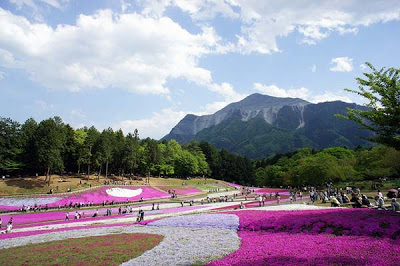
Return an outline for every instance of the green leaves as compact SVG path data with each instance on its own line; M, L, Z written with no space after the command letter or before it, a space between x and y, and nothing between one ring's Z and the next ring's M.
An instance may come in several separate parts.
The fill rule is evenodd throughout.
M369 130L375 133L374 137L365 138L371 141L386 145L400 151L400 69L392 68L381 68L379 71L368 62L366 63L372 71L371 73L364 73L365 78L356 78L359 85L358 90L345 89L345 90L359 95L365 98L367 102L366 106L370 108L367 110L347 109L347 115L336 115L339 117L354 121L359 124L361 128Z

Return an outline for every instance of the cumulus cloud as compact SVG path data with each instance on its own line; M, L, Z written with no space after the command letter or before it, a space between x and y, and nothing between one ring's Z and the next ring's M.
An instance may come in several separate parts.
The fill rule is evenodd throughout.
M169 133L169 131L187 114L182 111L175 111L172 109L164 109L158 112L154 112L151 117L142 119L132 120L125 120L120 122L113 126L114 129L118 129L121 128L125 134L132 132L136 129L138 129L141 137L143 138L148 137L159 139Z
M351 72L353 69L353 59L348 57L338 57L336 58L332 58L330 63L334 65L330 68L330 71L337 72Z
M200 21L209 20L219 15L224 17L235 18L239 18L240 14L234 11L233 7L235 6L234 1L224 0L139 0L143 8L142 13L149 16L157 17L161 17L168 6L172 6L180 8L184 12L188 13L193 20Z
M141 2L144 8L143 13L160 17L169 6L177 7L188 14L195 21L212 20L216 15L240 20L242 24L241 31L237 36L236 51L247 54L254 52L265 54L281 51L277 44L277 39L296 31L305 38L300 42L314 46L318 41L328 37L333 33L346 34L356 34L359 26L368 26L375 23L391 21L400 19L400 2L396 0L367 1L361 0L337 1L324 0L316 2L304 0L295 1L255 0L142 0Z
M253 83L253 89L267 95L277 97L281 97L300 98L308 101L314 103L325 102L330 101L334 101L353 102L349 97L341 95L340 93L325 92L322 94L312 95L308 88L303 87L295 89L288 89L280 88L275 85L267 85L259 83Z
M308 98L308 89L303 87L302 88L294 89L282 89L275 85L267 85L259 83L254 83L253 86L254 90L258 91L269 96L282 97L299 98L304 99Z
M16 67L26 70L32 79L51 89L66 89L72 91L78 91L88 88L94 89L115 88L121 88L137 93L168 94L167 79L182 78L194 83L205 86L218 92L228 90L224 84L218 85L214 84L210 71L198 66L198 60L205 54L212 53L220 39L212 27L204 26L199 34L192 34L167 17L156 18L146 17L136 13L128 14L116 14L109 10L101 10L93 15L79 15L75 25L58 25L55 29L43 23L33 23L22 17L0 8L0 65L11 68Z

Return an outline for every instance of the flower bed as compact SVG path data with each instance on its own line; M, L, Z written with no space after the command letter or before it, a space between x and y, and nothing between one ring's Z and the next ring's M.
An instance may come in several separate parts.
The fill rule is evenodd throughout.
M80 230L59 230L54 232L41 234L41 231L37 231L39 234L7 239L0 241L0 249L15 247L35 243L39 243L62 240L69 238L80 238L84 237L105 235L127 233L145 233L163 235L164 239L160 244L149 250L138 257L128 261L125 265L182 265L203 264L211 261L216 258L221 258L233 252L238 249L240 241L236 233L236 229L232 230L219 227L204 228L166 226L141 226L137 225L119 226L109 225L111 226L94 226ZM221 218L225 218L233 215L222 215ZM113 246L104 245L112 250ZM237 217L233 216L237 221Z
M147 224L149 226L166 226L179 227L202 228L222 228L234 230L238 228L239 223L239 219L235 215L227 214L197 214L195 215L190 215L174 217L167 218L158 220Z
M9 210L17 210L22 208L22 205L34 205L35 202L43 207L47 204L50 207L55 207L67 205L71 203L85 203L93 202L93 204L100 204L104 201L112 202L112 201L116 202L137 201L143 198L143 200L159 198L166 198L170 196L168 193L165 193L150 187L117 187L109 187L95 188L84 192L68 194L62 197L41 197L35 198L35 197L23 199L13 198L3 198L0 202L0 209ZM111 195L106 191L114 188L115 191L123 191L123 193ZM131 195L131 197L120 197L123 195ZM136 193L125 193L133 190ZM142 192L139 195L138 192Z
M380 211L365 209L358 210L348 209L329 209L331 210L305 211L276 211L272 212L262 211L246 211L234 212L240 219L239 234L241 241L241 246L239 250L220 260L214 261L209 265L242 265L246 264L257 265L392 265L398 265L400 258L400 215L389 211Z
M80 238L73 238L51 242L34 244L4 250L0 250L0 265L7 265L11 262L15 265L101 265L117 265L139 256L148 250L159 244L164 237L160 235L134 233L132 234L118 234Z

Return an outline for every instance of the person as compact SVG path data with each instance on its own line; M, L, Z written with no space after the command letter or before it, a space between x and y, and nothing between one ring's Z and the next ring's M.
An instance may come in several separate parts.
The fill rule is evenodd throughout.
M144 212L142 209L140 216L140 221L143 221L144 219Z
M159 203L157 203L157 210L159 210Z
M331 207L340 207L340 203L336 197L334 196L333 195L331 202Z
M240 202L240 209L244 209L244 207L243 202Z
M384 201L383 197L379 197L377 200L378 209L385 209L384 206Z
M281 198L279 193L276 194L277 204L280 205L280 198Z
M155 210L155 203L152 203L152 210Z
M400 205L397 201L395 197L394 199L393 197L391 205L392 209L392 211L396 211L396 212L400 211Z
M342 194L342 199L344 204L351 202L350 201L347 195L343 193Z
M362 204L363 206L372 207L372 205L369 200L365 194L362 194Z
M0 217L0 230L2 227L2 219Z
M353 193L350 202L353 202L353 208L361 208L362 204L362 203L359 198L358 198L356 193Z
M13 226L11 220L10 221L7 225L5 233L11 233L12 227Z
M69 214L70 213L66 212L65 220L69 220Z
M377 193L378 198L382 198L381 197L383 198L383 195L381 191L379 189Z
M97 217L98 215L98 209L96 209L96 211L93 215L92 217Z

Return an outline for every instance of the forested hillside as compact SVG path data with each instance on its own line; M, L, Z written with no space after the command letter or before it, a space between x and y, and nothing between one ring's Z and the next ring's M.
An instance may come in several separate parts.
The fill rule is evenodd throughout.
M61 173L65 172L107 175L111 174L120 175L142 175L186 177L191 176L210 176L228 181L239 182L243 184L254 185L254 174L251 161L243 157L231 154L224 150L220 151L207 143L200 143L194 142L182 146L174 140L168 141L159 141L148 138L141 140L137 130L126 135L120 130L115 131L109 128L99 132L95 127L76 129L65 123L58 116L37 123L34 119L28 119L23 125L8 118L0 118L0 174L19 175L32 175L36 173L43 174L50 177L52 173Z

